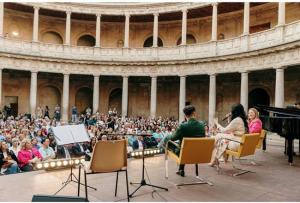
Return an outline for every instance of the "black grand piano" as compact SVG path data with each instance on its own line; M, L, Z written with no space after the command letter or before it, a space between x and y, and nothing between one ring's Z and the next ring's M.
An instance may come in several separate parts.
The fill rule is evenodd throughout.
M286 142L285 143L285 152L288 156L288 161L291 165L293 162L293 157L294 153L293 144L294 139L298 139L299 141L300 142L300 109L298 109L294 107L280 108L272 107L261 105L257 105L256 107L261 113L260 119L262 120L263 124L263 129L276 133L285 138ZM299 144L299 153L300 151L300 143ZM265 143L263 147L265 148Z

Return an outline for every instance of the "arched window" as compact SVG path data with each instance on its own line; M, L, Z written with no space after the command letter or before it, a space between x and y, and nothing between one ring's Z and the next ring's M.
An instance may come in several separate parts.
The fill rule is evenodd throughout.
M143 47L152 47L153 45L153 36L149 37L144 41L144 43ZM162 42L161 38L158 37L158 39L157 43L158 47L163 47L163 40Z
M41 38L41 41L45 43L58 44L63 44L63 39L60 35L60 34L54 31L50 31L43 33L43 34Z
M93 36L89 35L84 35L80 37L77 41L77 46L84 46L91 47L95 46L95 38Z
M186 44L193 44L197 43L196 39L195 38L192 34L187 34L186 39ZM182 40L181 36L177 41L177 45L180 45Z

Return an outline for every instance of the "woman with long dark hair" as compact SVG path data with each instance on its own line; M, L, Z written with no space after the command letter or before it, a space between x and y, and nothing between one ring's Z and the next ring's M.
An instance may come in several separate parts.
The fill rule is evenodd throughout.
M215 137L215 148L213 152L212 159L210 166L218 165L219 161L218 161L223 155L224 157L226 162L227 158L224 155L225 150L228 149L236 151L238 150L240 143L228 140L226 139L229 139L239 141L242 135L248 132L248 128L247 117L244 108L241 104L237 104L232 106L232 108L231 112L229 116L229 123L226 127L222 127L218 122L216 118L215 120L215 124L217 128L217 134Z

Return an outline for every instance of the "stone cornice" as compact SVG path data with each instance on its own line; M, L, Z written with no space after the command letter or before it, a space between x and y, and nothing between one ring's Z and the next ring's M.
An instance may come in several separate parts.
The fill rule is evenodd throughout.
M59 3L38 3L21 2L17 3L29 6L38 6L41 8L65 12L66 10L70 10L73 12L77 13L92 14L101 13L105 15L124 15L124 13L128 13L131 15L135 15L159 13L165 13L177 11L181 11L182 7L189 9L208 6L211 4L209 3L197 3L189 2L185 3L159 4L152 4L144 6L133 5L131 6L116 6L94 5L81 4Z
M55 58L47 57L37 57L26 55L7 53L0 52L0 57L6 57L18 59L33 60L44 62L56 63L65 64L71 64L69 65L76 64L96 65L107 66L120 66L124 67L131 66L152 66L177 65L195 64L211 62L224 61L240 59L269 54L297 48L300 48L300 40L298 41L284 44L279 46L267 48L265 49L236 54L223 56L213 57L209 57L201 59L173 60L175 61L140 61L136 62L132 61L133 62L123 61L102 61L80 60L72 60ZM279 63L277 66L282 67Z
M44 61L36 60L36 58L19 58L6 55L0 55L0 67L6 69L26 70L36 72L47 72L64 74L99 75L103 76L107 75L112 76L149 76L154 75L158 76L199 75L206 75L227 73L234 72L248 72L265 69L271 69L278 66L283 67L300 64L300 45L298 42L297 46L293 46L287 49L280 49L264 53L260 52L255 55L251 55L243 57L237 57L230 59L218 59L207 61L200 61L196 63L176 64L177 65L163 64L152 66L128 65L124 66L120 64L116 65L93 64L79 63L69 63L66 61L62 62Z

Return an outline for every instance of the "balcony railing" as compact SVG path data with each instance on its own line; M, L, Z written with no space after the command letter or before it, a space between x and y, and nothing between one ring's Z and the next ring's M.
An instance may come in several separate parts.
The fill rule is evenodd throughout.
M277 27L264 31L244 36L218 41L184 46L170 47L146 48L105 48L87 47L71 46L51 44L31 42L5 38L0 38L0 52L39 57L79 60L104 61L125 61L129 62L154 61L171 61L191 59L199 59L213 57L223 56L258 50L291 42L300 40L300 20L283 26Z

